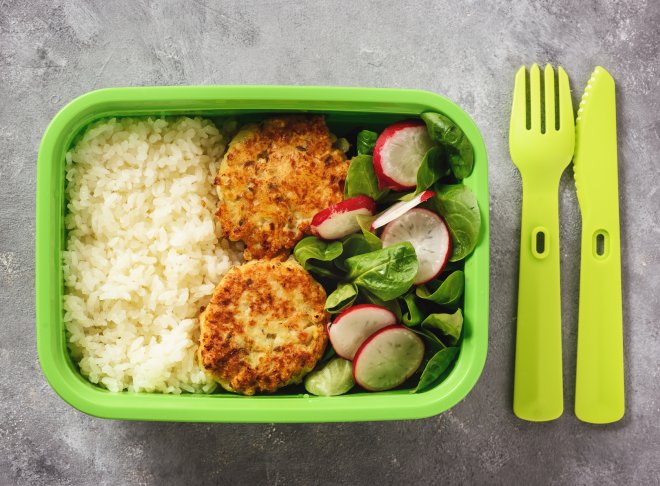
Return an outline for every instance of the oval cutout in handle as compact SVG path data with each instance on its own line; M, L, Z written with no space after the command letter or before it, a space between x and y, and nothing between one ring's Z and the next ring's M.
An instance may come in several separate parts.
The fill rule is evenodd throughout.
M594 232L593 239L593 254L595 258L600 259L604 259L608 257L609 251L609 235L607 231L601 229Z
M549 247L548 234L546 229L542 227L536 227L532 232L532 239L531 243L532 251L533 256L539 259L542 259L548 256L549 251Z

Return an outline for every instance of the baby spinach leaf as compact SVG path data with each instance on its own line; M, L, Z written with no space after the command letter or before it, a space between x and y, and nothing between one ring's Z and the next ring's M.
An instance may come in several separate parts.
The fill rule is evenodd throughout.
M418 194L428 189L441 178L446 175L449 169L447 160L443 151L439 147L435 146L427 151L417 172L417 186L415 194Z
M419 327L410 327L410 331L411 330L421 336L422 336L429 346L434 353L445 348L446 347L439 337L432 332L426 329Z
M382 242L380 238L375 234L370 231L371 222L373 221L374 217L365 215L357 215L356 219L361 229L363 235L371 247L373 252L374 251L382 248Z
M308 272L317 276L326 278L334 280L339 280L343 277L337 270L322 263L316 264L307 262L305 268Z
M344 192L345 199L360 195L364 195L376 200L387 194L388 190L381 191L379 188L373 165L373 158L369 155L357 155L351 160L346 178Z
M337 313L352 305L356 298L358 293L355 285L351 283L341 283L337 286L336 290L329 295L326 300L325 309L330 313Z
M342 254L334 260L335 265L342 270L346 271L345 260L350 257L370 252L380 248L380 246L374 247L374 244L369 242L366 237L362 234L355 233L347 236L342 240L343 248Z
M371 155L378 137L378 134L375 132L367 130L363 130L358 133L357 138L357 153L362 154Z
M464 273L460 269L450 274L445 280L440 283L436 281L430 282L428 285L432 291L430 292L428 286L419 286L416 291L416 295L423 299L432 301L437 304L452 308L456 308L460 302L464 288Z
M439 330L445 337L445 338L450 345L455 345L460 337L463 323L463 317L461 309L457 309L454 314L442 313L430 314L421 324L422 328L430 330Z
M449 165L455 177L459 180L469 176L472 171L474 163L474 151L472 146L464 132L451 120L447 117L441 114L432 112L426 112L421 115L422 120L426 123L428 132L431 139L442 146L447 147L451 152L449 158Z
M449 347L439 350L428 362L423 371L417 386L411 393L416 393L427 388L435 382L449 366L451 364L458 353L459 349L458 347Z
M345 262L348 273L347 278L359 287L369 291L377 297L385 301L394 299L404 294L412 285L418 269L417 257L414 249L409 242L403 242L376 251L348 258Z
M470 188L462 184L440 186L436 185L435 190L436 194L431 200L436 210L444 219L448 225L452 241L452 252L450 256L450 261L457 261L463 259L473 251L477 243L481 225L481 218L478 204L474 195Z
M303 268L309 270L310 263L307 260L317 260L323 262L332 261L343 253L343 247L342 243L338 241L328 242L319 239L313 236L308 236L299 241L294 248L294 257Z
M410 292L403 296L403 300L406 304L407 312L402 313L402 317L401 320L406 326L411 327L417 326L422 322L424 318L424 314L417 304L417 300L414 292Z

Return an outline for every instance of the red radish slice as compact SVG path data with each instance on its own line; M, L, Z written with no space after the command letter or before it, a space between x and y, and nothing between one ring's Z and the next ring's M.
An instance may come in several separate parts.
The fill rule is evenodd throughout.
M409 329L399 324L395 324L381 329L369 337L358 350L353 365L353 375L356 383L367 390L372 391L382 391L394 388L406 381L421 365L424 354L424 343L418 335Z
M435 194L433 191L428 190L419 194L410 201L401 201L394 204L377 216L371 223L371 232L385 225L404 214L408 211L429 199Z
M440 273L448 261L451 247L451 241L448 229L442 218L431 211L421 208L415 208L389 223L385 228L381 236L383 247L387 247L397 243L406 241L411 243L415 250L420 265L414 282L416 285L430 281Z
M380 189L389 188L398 191L411 189L416 186L418 170L426 153L433 145L428 133L425 123L421 120L415 119L396 123L386 128L377 139L373 152L373 162Z
M366 196L361 195L340 202L329 207L319 212L312 218L311 225L311 229L313 234L327 240L333 240L341 238L357 231L360 229L356 216L361 215L373 215L376 209L375 201L371 198Z
M338 355L349 360L353 359L357 350L366 339L375 332L385 327L396 323L396 316L389 310L380 306L369 304L362 304L351 307L340 314L328 328L329 337L333 347Z

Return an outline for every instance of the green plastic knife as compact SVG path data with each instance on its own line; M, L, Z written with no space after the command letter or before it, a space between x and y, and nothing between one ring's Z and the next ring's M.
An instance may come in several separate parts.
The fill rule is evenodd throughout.
M583 421L593 423L608 423L618 421L624 414L624 378L619 216L618 193L615 81L606 70L599 66L594 70L583 95L576 122L574 169L577 194L582 217L581 259L575 409L576 416Z

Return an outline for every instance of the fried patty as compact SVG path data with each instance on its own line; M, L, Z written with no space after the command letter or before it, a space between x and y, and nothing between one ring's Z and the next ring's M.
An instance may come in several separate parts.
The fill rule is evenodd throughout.
M342 151L333 147L333 139L322 116L291 115L268 119L258 125L245 126L231 141L215 179L219 198L218 215L224 235L234 241L242 240L245 244L244 256L245 260L282 256L289 252L304 235L310 233L311 218L319 211L341 201L349 162Z
M198 358L201 367L226 390L248 395L258 392L271 392L290 384L299 383L306 374L312 370L322 355L327 341L326 328L329 318L324 309L326 292L295 260L253 260L241 266L232 268L216 288L209 304L200 316L201 331Z

